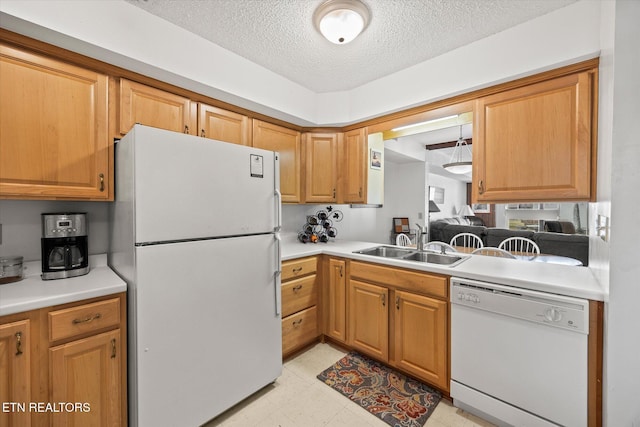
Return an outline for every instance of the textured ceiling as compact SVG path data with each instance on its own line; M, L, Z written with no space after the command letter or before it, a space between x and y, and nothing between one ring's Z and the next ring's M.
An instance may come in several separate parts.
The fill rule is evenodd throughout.
M317 93L349 90L511 27L572 3L577 0L362 0L371 11L371 21L366 30L350 44L339 46L326 41L314 28L312 20L313 12L324 0L125 0L132 4L192 32Z

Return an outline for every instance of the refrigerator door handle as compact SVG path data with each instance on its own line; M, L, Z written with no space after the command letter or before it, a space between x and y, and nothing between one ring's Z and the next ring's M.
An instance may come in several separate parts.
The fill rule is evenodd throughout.
M276 241L276 266L274 274L274 285L275 303L275 307L276 315L279 316L281 315L281 272L282 274L281 265L281 238L279 233L275 233L274 237Z
M277 198L277 204L276 208L277 212L277 219L276 226L274 230L276 232L280 231L282 224L282 195L279 189L276 188L274 194Z

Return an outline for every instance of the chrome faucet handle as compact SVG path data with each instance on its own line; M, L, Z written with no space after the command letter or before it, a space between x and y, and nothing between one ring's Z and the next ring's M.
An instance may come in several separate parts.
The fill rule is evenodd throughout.
M418 223L414 223L417 227L418 232L416 238L417 242L417 249L421 251L424 249L424 232L423 227Z

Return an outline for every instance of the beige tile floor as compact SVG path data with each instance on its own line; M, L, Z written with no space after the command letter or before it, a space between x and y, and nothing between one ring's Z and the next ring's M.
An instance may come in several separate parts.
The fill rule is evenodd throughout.
M282 374L275 383L266 387L203 426L206 427L373 427L390 427L386 423L321 382L315 377L346 354L343 350L328 344L319 343L308 350L286 361L284 365ZM449 401L442 399L426 423L425 427L491 427L491 424L473 415L452 406Z

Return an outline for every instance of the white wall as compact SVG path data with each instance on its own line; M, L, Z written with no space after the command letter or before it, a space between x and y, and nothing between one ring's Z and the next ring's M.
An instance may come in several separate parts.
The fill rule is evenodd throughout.
M55 212L86 212L88 224L88 249L90 254L102 254L108 251L108 202L81 202L0 200L0 224L2 224L2 242L0 246L0 256L19 255L23 256L25 261L41 260L41 241L42 233L41 214Z
M640 145L637 138L637 120L640 115L640 80L637 73L640 68L640 49L637 44L640 39L640 1L616 0L615 5L615 35L613 53L612 69L607 69L610 86L603 88L605 96L611 104L611 110L600 116L607 131L604 137L609 137L607 130L611 129L611 178L610 185L611 195L611 214L609 298L606 308L605 339L605 425L612 427L623 426L640 426L640 358L640 311L637 306L640 296L638 252L638 243L640 239L640 227L636 226L640 200L638 188L640 188ZM604 5L608 14L610 5Z
M417 162L400 164L387 161L385 165L385 200L382 208L352 208L348 205L313 204L305 205L283 205L283 233L299 233L306 221L306 216L315 214L320 209L326 210L328 205L343 212L344 216L342 221L333 225L338 229L338 239L363 241L386 244L390 242L390 236L392 228L392 221L394 217L409 217L411 228L415 230L415 222L424 223L424 219L420 219L420 214L424 218L425 201L424 194L425 183L424 162Z
M466 183L458 180L445 177L428 172L426 185L444 188L445 191L443 204L437 204L437 205L441 212L430 213L430 219L431 221L442 218L455 217L460 209L467 204Z

